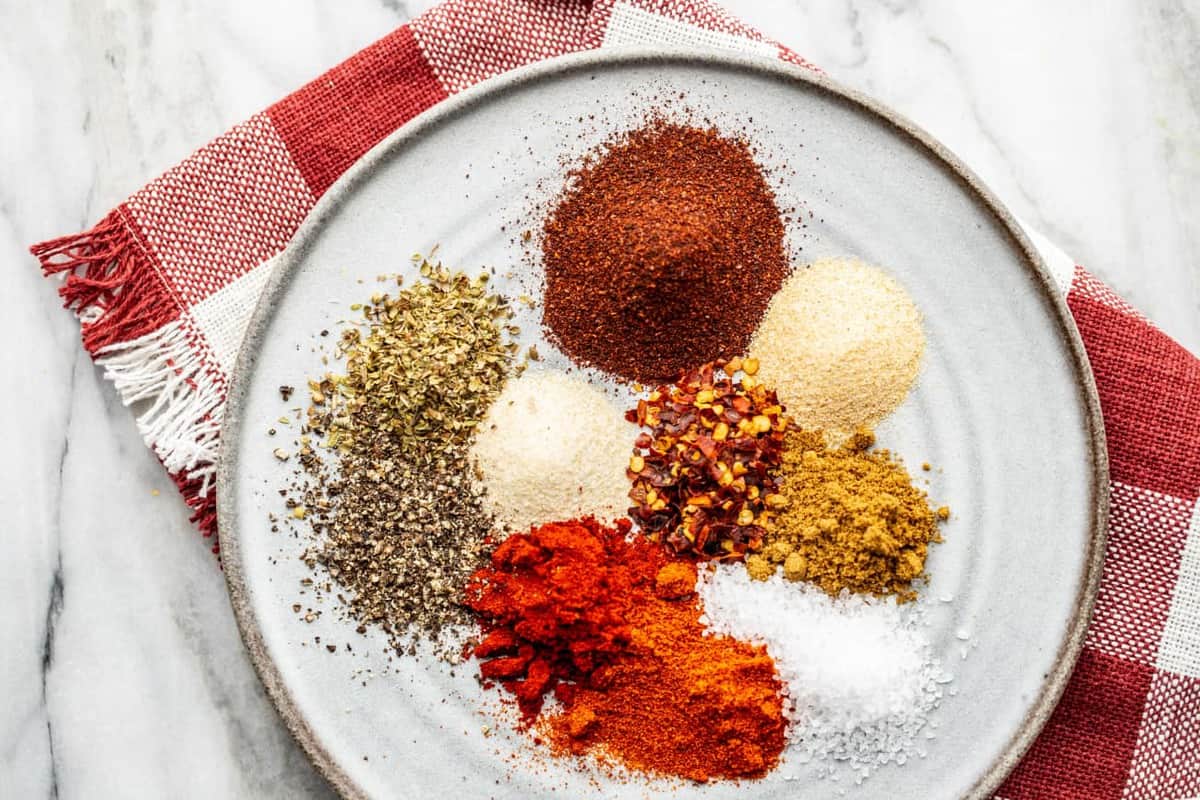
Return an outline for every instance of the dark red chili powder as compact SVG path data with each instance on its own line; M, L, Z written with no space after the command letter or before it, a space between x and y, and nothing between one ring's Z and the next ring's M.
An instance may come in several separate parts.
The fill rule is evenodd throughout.
M609 528L586 519L545 525L510 537L494 551L491 566L477 571L467 588L467 604L481 616L486 637L476 650L484 678L498 681L513 694L525 715L556 753L592 753L638 771L701 780L762 775L776 764L786 739L781 696L774 663L764 648L730 638L705 635L694 590L697 566L640 537L627 541L628 523ZM563 708L547 718L538 719L545 695L553 691Z
M742 354L772 295L779 289L788 272L783 225L775 199L746 142L720 135L717 131L657 121L607 142L570 176L561 198L544 223L542 244L545 273L544 322L552 338L577 362L593 365L627 379L650 382L669 380L704 362Z

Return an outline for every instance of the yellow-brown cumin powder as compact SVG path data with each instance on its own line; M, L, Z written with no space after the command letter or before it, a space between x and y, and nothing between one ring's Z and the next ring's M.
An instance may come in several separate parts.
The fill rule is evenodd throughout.
M915 486L905 468L886 450L871 451L875 436L862 429L840 447L828 448L821 432L791 429L785 440L779 495L781 507L758 552L747 557L745 566L753 578L765 579L781 567L789 580L808 580L833 596L846 589L856 593L896 596L902 602L916 598L913 581L923 576L929 543L941 541L937 524L949 517L949 508L931 509L925 492Z

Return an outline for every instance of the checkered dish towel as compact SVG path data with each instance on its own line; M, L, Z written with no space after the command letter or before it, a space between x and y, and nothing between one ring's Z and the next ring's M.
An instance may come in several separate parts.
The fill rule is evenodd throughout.
M448 0L212 142L120 204L91 230L31 247L47 274L63 274L62 295L81 320L83 343L126 402L144 407L137 421L146 442L170 472L206 537L215 534L214 478L219 432L230 372L253 309L278 257L321 195L367 150L422 111L484 79L542 59L576 51L634 43L695 45L762 54L814 68L705 0ZM1064 697L1036 744L998 792L1003 799L1178 800L1200 794L1200 363L1101 283L1035 235L1046 261L1057 274L1092 363L1103 409L1112 474L1108 555L1087 642Z

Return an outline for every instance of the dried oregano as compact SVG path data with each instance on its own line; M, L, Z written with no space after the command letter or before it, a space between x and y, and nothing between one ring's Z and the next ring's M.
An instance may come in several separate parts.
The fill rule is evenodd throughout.
M329 432L329 444L343 450L353 448L357 438L369 430L353 417L370 407L370 422L397 436L401 445L421 451L465 443L501 387L518 344L505 341L505 334L516 331L506 324L512 315L505 299L487 291L487 273L472 278L423 261L419 270L424 279L392 296L377 293L361 308L363 324L343 331L338 352L346 358L346 374L327 377L335 395L335 412ZM326 400L328 386L312 386L315 406Z

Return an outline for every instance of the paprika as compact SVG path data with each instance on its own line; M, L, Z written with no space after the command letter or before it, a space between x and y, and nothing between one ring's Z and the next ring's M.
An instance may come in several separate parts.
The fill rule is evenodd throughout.
M490 566L477 571L468 585L466 603L482 618L485 637L475 651L483 678L500 682L514 696L529 724L535 724L555 753L592 754L633 770L700 781L763 775L777 763L786 740L781 689L774 662L763 646L705 633L695 592L696 565L643 538L628 539L628 521L608 528L589 518L534 527L528 534L513 534L494 551ZM540 717L544 697L553 691L562 709Z

